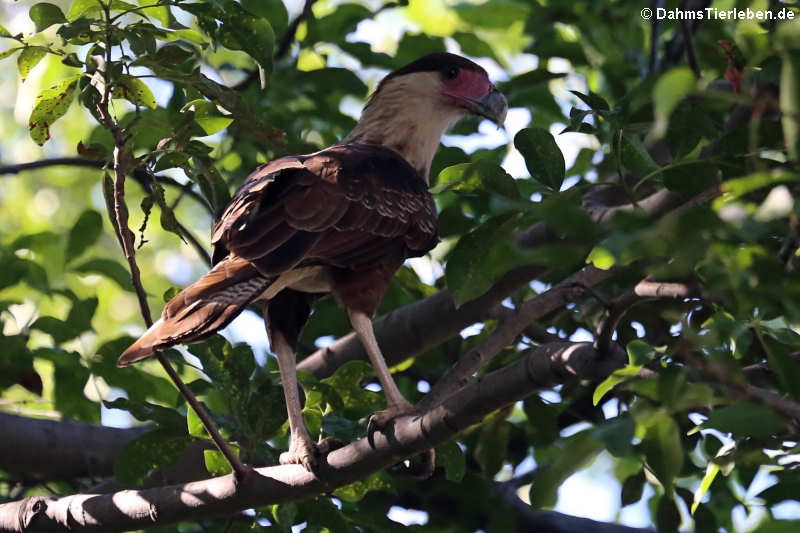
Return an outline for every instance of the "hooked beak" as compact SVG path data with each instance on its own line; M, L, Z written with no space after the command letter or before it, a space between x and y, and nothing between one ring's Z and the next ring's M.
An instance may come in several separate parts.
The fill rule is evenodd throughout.
M480 99L471 100L475 107L472 112L493 121L499 128L503 126L506 116L508 108L508 104L505 95L494 87L487 95Z

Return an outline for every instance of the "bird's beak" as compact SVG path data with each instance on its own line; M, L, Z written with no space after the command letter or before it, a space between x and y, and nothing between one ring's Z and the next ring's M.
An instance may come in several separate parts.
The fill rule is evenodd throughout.
M498 127L502 127L504 123L508 108L507 98L497 88L493 88L487 95L480 99L472 100L475 105L474 113L484 117L494 122Z

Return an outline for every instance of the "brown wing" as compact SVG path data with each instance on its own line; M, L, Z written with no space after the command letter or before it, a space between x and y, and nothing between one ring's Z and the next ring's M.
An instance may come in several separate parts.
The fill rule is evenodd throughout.
M118 358L118 365L123 366L133 363L150 355L155 351L180 343L188 343L202 340L230 323L247 305L267 288L271 280L260 275L251 263L241 258L229 257L219 263L203 277L181 291L166 305L159 320Z
M413 168L395 151L373 145L351 144L336 146L309 156L284 158L259 168L241 187L215 228L212 242L216 245L215 257L224 256L226 252L248 260L265 276L273 276L300 264L323 264L354 270L365 270L378 263L388 254L403 258L423 255L438 242L435 204L424 183Z

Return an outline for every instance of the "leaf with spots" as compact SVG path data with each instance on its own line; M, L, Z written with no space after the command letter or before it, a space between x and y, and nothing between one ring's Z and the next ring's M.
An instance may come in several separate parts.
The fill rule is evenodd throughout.
M41 60L48 52L47 48L39 46L31 46L23 49L17 59L18 68L20 73L21 81L24 82L30 72Z
M136 105L145 106L151 108L156 108L157 106L153 93L147 85L139 79L128 75L121 75L112 91L112 98L119 98L127 100Z
M18 47L13 47L0 53L0 60L4 59L12 55L20 50L24 48L25 47L20 46ZM1 27L0 27L1 30L3 28Z
M30 116L29 122L30 136L37 144L42 145L50 138L49 127L59 118L65 114L74 97L77 87L79 76L73 76L63 80L54 86L44 90L37 96L34 108Z

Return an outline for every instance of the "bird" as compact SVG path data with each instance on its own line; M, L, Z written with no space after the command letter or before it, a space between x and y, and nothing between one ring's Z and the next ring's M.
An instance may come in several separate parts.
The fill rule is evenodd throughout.
M483 116L502 127L508 107L506 98L489 79L486 70L469 59L450 53L430 53L384 76L369 99L355 128L339 143L312 154L281 157L257 168L243 183L212 229L212 270L170 299L159 320L118 357L118 366L128 366L170 346L203 340L226 326L250 304L261 300L270 347L277 359L288 412L290 448L279 457L280 464L300 464L312 472L330 446L312 440L304 424L296 376L296 349L299 336L316 300L331 293L343 307L374 368L388 405L369 419L367 433L371 444L374 431L382 430L395 417L413 412L413 406L403 397L391 375L374 334L371 319L395 273L406 259L425 255L439 243L436 205L429 191L431 163L444 133L465 115Z

